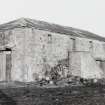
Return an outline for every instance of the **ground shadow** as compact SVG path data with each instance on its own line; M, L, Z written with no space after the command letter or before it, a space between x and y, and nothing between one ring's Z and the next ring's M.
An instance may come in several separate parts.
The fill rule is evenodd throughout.
M13 100L13 98L9 96L7 96L1 89L0 92L0 105L17 105L15 100Z

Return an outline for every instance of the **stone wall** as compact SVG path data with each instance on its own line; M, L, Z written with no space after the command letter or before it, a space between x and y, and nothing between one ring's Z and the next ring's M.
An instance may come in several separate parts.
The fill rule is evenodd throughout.
M0 45L12 49L12 68L11 72L12 80L17 81L34 81L38 79L39 78L45 77L46 70L48 72L49 72L55 67L57 68L59 64L59 62L64 61L65 61L66 58L66 63L69 64L69 67L68 67L64 70L65 74L61 74L62 75L65 77L65 75L67 75L68 71L70 74L72 70L73 71L72 74L75 75L81 75L81 72L85 71L85 69L81 69L81 54L79 53L77 55L77 52L88 52L93 58L91 59L99 58L104 59L105 54L104 53L105 50L103 46L105 44L102 42L89 39L76 37L72 37L68 35L59 34L41 30L39 30L32 28L16 28L12 30L8 30L4 32L0 33ZM75 51L73 51L73 42L72 38L76 39L75 40ZM62 68L65 66L61 66ZM5 38L3 36L4 34ZM92 43L89 42L92 41Z
M105 42L101 42L101 41L94 40L83 38L75 38L76 40L76 44L75 51L86 51L90 52L92 56L96 59L105 60L105 49L104 45L105 47Z
M76 42L75 51L90 51L90 47L91 47L89 39L83 38L75 38L76 41L74 42Z
M69 65L70 63L70 68L71 74L75 76L79 76L85 78L103 78L105 77L104 72L105 74L105 55L104 42L96 41L97 40L92 40L84 38L80 38L76 37L75 40L75 47L74 51L71 51L70 54L70 60ZM96 60L100 60L98 61L102 63L100 64L101 65L97 64Z
M99 64L98 66L96 62L89 52L71 52L70 57L71 57L70 66L70 70L72 75L77 76L88 79L91 78L103 78L104 76L102 69L99 67Z
M92 54L94 57L94 58L102 60L105 60L105 50L104 45L105 43L98 41L93 41L93 49Z
M5 45L5 46L13 48L12 49L12 68L11 72L12 76L12 80L23 81L34 81L39 77L43 77L45 76L45 72L48 71L50 72L51 68L52 68L58 64L58 61L69 58L68 57L68 50L70 50L70 38L66 35L62 35L54 33L51 33L46 31L42 31L30 28L27 28L23 29L16 29L12 30L11 29L11 34L8 41ZM6 33L10 33L10 32L6 32Z

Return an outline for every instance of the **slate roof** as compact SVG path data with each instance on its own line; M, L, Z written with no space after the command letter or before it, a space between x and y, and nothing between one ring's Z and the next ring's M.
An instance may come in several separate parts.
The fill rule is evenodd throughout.
M61 26L56 24L48 23L49 22L40 21L32 19L26 18L21 18L16 20L0 25L0 31L10 30L11 29L18 28L27 27L31 27L42 30L45 30L56 33L64 34L78 37L83 37L87 38L92 39L103 41L105 41L105 38L90 32L79 29L74 28L65 26Z

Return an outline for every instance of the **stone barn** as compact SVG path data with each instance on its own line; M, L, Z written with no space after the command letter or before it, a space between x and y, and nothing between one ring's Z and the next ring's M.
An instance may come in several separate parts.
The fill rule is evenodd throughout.
M84 78L98 78L96 79L104 78L105 74L105 38L104 38L93 33L70 27L62 26L54 24L51 24L46 22L33 20L33 19L22 18L5 24L0 25L0 81L15 81L28 82L35 81L40 78L45 78L43 77L50 76L50 71L58 71L61 76L61 77L65 78L69 75L78 76Z

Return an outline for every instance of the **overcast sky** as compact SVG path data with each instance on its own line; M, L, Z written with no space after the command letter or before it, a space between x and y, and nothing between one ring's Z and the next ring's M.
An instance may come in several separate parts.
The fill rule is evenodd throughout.
M105 0L0 0L0 24L16 19L23 17L28 18L36 19L39 20L43 20L49 22L63 25L73 27L87 30L97 34L101 35L105 37Z

